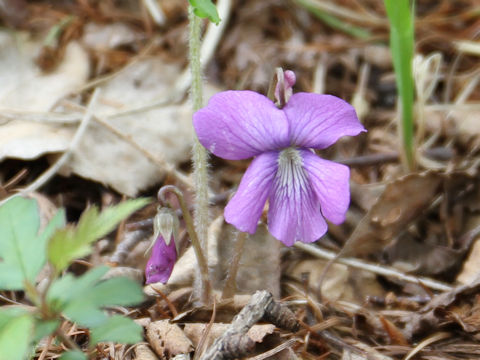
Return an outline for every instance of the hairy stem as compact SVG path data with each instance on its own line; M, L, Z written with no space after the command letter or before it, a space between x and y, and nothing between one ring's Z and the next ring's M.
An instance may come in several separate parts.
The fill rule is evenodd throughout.
M208 259L207 243L209 214L208 209L208 155L206 149L201 145L196 136L195 137L193 147L193 158L195 193L195 204L194 213L195 227L200 246L206 259ZM191 97L193 105L193 110L196 111L202 107L203 100L202 87L202 74L200 60L200 48L201 42L200 38L201 26L201 19L194 15L192 5L189 8L189 37L190 35L189 44L190 68L192 77L191 82ZM205 303L209 298L207 291L199 280L202 275L198 271L194 288L201 302Z

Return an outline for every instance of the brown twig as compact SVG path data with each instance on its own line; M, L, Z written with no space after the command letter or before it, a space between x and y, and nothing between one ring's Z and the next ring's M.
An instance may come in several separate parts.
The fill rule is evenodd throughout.
M293 330L298 329L299 325L296 321L295 316L288 308L274 301L272 294L266 291L257 291L252 297L248 303L233 320L230 326L224 334L216 340L213 344L199 360L225 360L234 359L245 355L253 350L254 342L246 335L249 329L262 318L267 319L279 327L287 326L289 330Z
M128 255L133 248L142 240L147 236L147 232L143 230L139 230L135 231L129 232L125 234L124 240L119 243L116 248L109 260L109 262L116 265L124 263Z

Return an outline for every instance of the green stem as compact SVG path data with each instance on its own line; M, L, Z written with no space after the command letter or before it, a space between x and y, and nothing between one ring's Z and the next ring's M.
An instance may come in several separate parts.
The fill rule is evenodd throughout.
M207 241L208 235L209 210L208 205L208 155L206 150L200 143L197 137L195 136L193 147L193 160L195 191L195 200L194 216L196 233L198 234L199 244L206 259L208 259ZM194 111L199 110L203 104L202 74L200 61L201 29L201 19L194 14L192 6L189 6L189 20L190 24L189 31L189 49L191 76L191 97ZM209 295L206 288L199 288L199 298L205 300L209 300ZM200 274L197 273L196 285L199 283L198 279Z

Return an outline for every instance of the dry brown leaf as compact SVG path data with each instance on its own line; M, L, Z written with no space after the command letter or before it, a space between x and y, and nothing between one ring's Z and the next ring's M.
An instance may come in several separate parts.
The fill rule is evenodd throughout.
M140 32L133 29L132 27L120 22L109 24L98 24L92 22L85 25L83 29L83 36L82 41L85 46L97 50L102 50L111 49L122 46L126 46L140 40L144 37Z
M476 279L480 274L480 240L476 240L473 245L469 255L463 265L463 269L457 277L457 281L462 284L466 285L470 283Z
M62 169L63 175L72 171L83 177L107 184L119 192L134 197L138 191L159 182L165 172L165 168L153 163L144 154L100 124L92 122L75 151L69 164ZM108 119L109 124L154 156L171 164L176 164L189 158L193 133L191 123L192 110L189 102L178 105L160 106L126 115ZM131 109L157 101L169 99L176 80L181 75L178 66L165 64L160 59L145 59L131 65L101 87L101 93L97 106L93 108L94 115L103 119L122 110Z
M280 250L281 244L268 231L266 225L260 223L255 234L246 239L237 276L237 293L251 294L257 290L266 290L272 293L277 298L280 294ZM222 288L224 278L227 274L231 262L233 246L236 231L231 225L226 225L223 229L218 246L218 255L219 263L216 270L217 278L217 287Z
M149 324L146 329L146 336L150 345L157 355L161 357L169 357L181 354L185 354L193 351L193 347L192 343L179 326L175 324L171 324L168 320L159 320L161 321L156 321Z
M456 322L465 328L470 328L464 325L461 314L467 315L475 313L474 318L477 317L476 312L480 310L480 306L476 306L472 305L472 299L478 299L480 292L480 276L475 281L467 285L458 286L450 291L437 295L428 303L422 308L416 312L404 318L403 321L406 323L404 331L405 336L409 338L422 332L430 332L437 329L440 323L445 324L448 322ZM475 312L471 310L475 308Z
M86 82L90 69L88 56L85 50L76 42L70 42L66 48L63 60L55 70L47 74L42 73L33 60L42 45L42 41L32 41L28 39L26 34L3 31L0 34L0 84L0 108L11 115L2 122L0 128L0 161L7 157L25 159L34 159L46 153L63 151L67 149L74 132L74 128L67 124L51 122L47 121L48 115L38 117L34 120L21 120L14 113L41 113L50 111L60 100L76 90Z
M323 298L329 301L336 301L341 300L351 302L358 304L362 304L368 296L380 296L384 295L384 291L378 282L375 275L369 272L358 270L353 271L345 265L334 263L330 268L321 285L321 294ZM304 274L308 274L307 283L315 295L320 293L319 285L322 278L327 261L319 259L310 259L308 260L303 260L289 267L287 273L298 281L302 281Z
M345 250L345 255L354 256L360 256L376 254L389 243L413 221L417 219L422 212L429 206L438 192L439 187L442 182L442 175L437 172L429 171L421 174L411 174L403 177L388 184L384 191L375 204L360 222L348 241Z
M135 356L132 360L158 360L158 358L148 346L149 345L143 344L138 344L135 348Z

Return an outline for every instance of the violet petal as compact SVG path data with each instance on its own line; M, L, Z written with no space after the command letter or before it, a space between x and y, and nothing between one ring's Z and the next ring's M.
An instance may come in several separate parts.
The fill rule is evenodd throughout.
M306 243L316 241L327 232L327 225L320 211L320 205L313 189L310 184L307 173L303 167L301 155L300 151L295 149L287 149L282 152L279 159L279 168L274 181L274 185L269 201L268 226L270 231L274 237L281 241L287 246L292 246L296 240Z
M288 133L288 124L284 113L280 110L266 97L252 91L224 91L213 96L206 107L196 112L193 117L193 124L199 140L203 146L217 156L225 159L236 160L249 158L264 152L278 149L287 146L289 142Z
M307 150L300 150L303 160L304 168L309 176L310 184L320 203L322 213L325 218L335 224L341 224L345 219L345 215L350 203L350 192L349 185L350 171L347 166L330 161L322 159L313 153Z
M166 283L171 275L177 256L175 242L173 236L168 246L165 242L162 236L159 236L156 241L153 247L151 256L148 261L145 269L146 279L146 284L161 282L162 283Z
M340 98L330 95L323 95L311 93L295 93L290 99L283 109L289 122L290 128L290 138L293 144L299 147L303 147L321 149L325 148L336 142L339 138L347 135L354 136L365 130L363 126L359 121L354 108L349 104Z
M227 205L224 212L225 220L241 231L250 233L251 234L255 233L258 221L261 215L267 199L270 194L277 168L278 152L266 152L256 157L252 162L245 173L240 183L238 190Z

